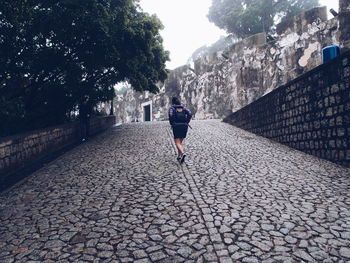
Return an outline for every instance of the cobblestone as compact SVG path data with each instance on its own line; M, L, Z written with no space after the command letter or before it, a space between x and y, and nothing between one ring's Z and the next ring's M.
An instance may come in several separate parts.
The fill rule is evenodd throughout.
M125 124L115 127L68 152L34 173L21 183L0 194L0 262L199 262L350 262L350 170L281 145L216 120L194 121L185 144L188 154L187 162L181 166L176 162L175 150L167 122Z

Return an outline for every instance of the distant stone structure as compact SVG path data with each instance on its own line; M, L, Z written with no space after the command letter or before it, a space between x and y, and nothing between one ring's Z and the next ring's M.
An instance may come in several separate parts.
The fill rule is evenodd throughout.
M340 40L341 44L345 50L349 50L350 48L350 27L349 23L350 19L350 0L339 0L339 20L340 36Z
M193 65L185 65L175 69L170 73L166 82L160 86L161 93L155 95L147 92L143 94L129 90L126 95L115 100L115 112L117 119L117 123L122 123L134 121L157 120L167 119L167 111L172 96L176 96L193 111L195 119L223 118L238 110L280 86L311 70L322 63L322 48L331 45L340 45L342 49L349 46L347 41L349 34L348 27L345 22L348 17L349 0L340 0L340 15L327 20L327 11L326 7L315 8L300 14L277 26L278 38L269 42L265 33L256 34L235 44L228 50L223 50L203 57L195 61Z

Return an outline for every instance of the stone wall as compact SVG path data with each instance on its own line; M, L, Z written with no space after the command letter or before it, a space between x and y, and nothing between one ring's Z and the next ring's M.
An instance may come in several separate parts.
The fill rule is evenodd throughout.
M350 0L340 0L339 3L339 26L341 34L340 35L340 42L341 44L344 48L344 50L350 50L350 27L349 23L350 19Z
M350 167L350 54L350 50L339 57L328 62L320 66L266 95L247 106L224 119L224 121L254 133L274 140L304 152L310 154L326 159L345 166Z
M174 70L169 75L169 79L161 86L161 91L158 95L136 93L130 90L124 97L118 98L115 102L115 110L118 123L127 122L137 119L143 121L143 105L148 103L152 105L152 120L158 120L167 119L167 110L170 105L170 97L175 96L180 98L182 102L192 110L196 119L219 118L225 117L289 81L319 65L322 63L322 48L329 45L340 45L339 21L338 17L327 20L326 7L321 7L310 10L291 19L278 26L278 37L273 41L267 42L265 33L258 34L234 44L230 49L219 51L196 60L193 65L185 65ZM222 56L223 52L228 59Z
M64 148L79 142L80 138L80 131L79 122L71 123L39 130L32 131L27 133L6 137L0 139L0 186L6 181L8 176L10 176L19 170L35 162L48 155L63 149ZM90 132L92 135L102 131L114 125L115 123L115 116L110 116L106 117L98 117L91 119L90 127Z

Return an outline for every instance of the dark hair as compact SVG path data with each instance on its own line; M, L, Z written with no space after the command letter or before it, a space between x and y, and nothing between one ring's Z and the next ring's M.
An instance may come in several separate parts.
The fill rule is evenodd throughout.
M173 97L172 100L172 104L175 105L181 105L181 103L179 99L175 97Z

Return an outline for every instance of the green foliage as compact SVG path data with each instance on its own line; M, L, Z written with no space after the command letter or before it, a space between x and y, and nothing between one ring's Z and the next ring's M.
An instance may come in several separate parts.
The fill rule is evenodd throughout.
M155 83L166 80L167 74L165 63L168 59L168 52L164 50L159 32L163 27L158 18L142 12L136 0L1 0L0 5L0 133L1 136L28 129L33 129L61 123L69 120L71 113L84 96L89 96L91 103L95 105L99 102L110 101L114 96L114 85L121 81L128 81L135 90L141 91L148 90L155 93L159 91Z
M123 87L116 91L116 95L122 95L122 96L126 95L126 94L129 89L129 87L127 86L123 86Z
M209 46L203 46L194 51L188 61L189 64L191 61L195 61L199 58L218 51L225 51L233 44L239 40L232 35L225 36L227 37L222 36L216 42Z
M257 33L264 32L274 33L275 21L296 15L301 12L319 5L319 0L212 0L212 4L209 10L208 19L220 28L226 30L226 31L235 35L240 38L244 38Z

